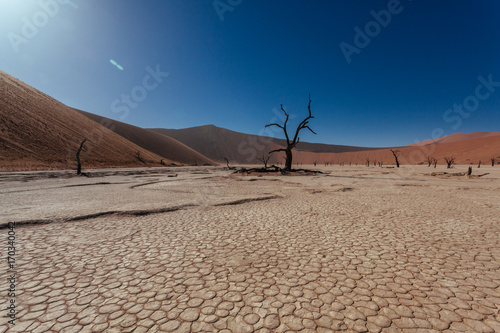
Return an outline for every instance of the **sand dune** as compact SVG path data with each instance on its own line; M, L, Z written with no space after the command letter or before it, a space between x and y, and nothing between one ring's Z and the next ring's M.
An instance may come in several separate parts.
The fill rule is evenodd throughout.
M460 141L422 146L411 146L392 148L400 151L400 155L399 159L402 164L412 164L426 163L427 156L431 156L438 159L438 164L445 164L445 157L455 157L455 164L472 164L477 165L480 160L483 165L491 164L490 158L495 157L500 160L500 135L491 135L469 140ZM369 158L371 164L378 162L385 164L395 164L395 159L391 152L391 148L385 148L368 151L350 152L336 154L301 152L299 151L294 154L295 159L294 163L310 164L316 162L322 164L326 162L337 164L341 163L350 164L365 164Z
M302 142L298 144L294 152L294 166L298 164L341 164L365 164L369 159L371 164L378 162L385 164L396 164L390 149L396 149L400 151L400 162L404 164L415 164L424 163L429 155L438 159L438 164L445 164L444 157L454 156L457 164L476 164L481 160L483 164L490 164L490 157L500 157L500 132L477 132L475 133L458 133L434 140L435 144L429 145L424 142L403 147L385 148L372 148L319 144ZM151 129L154 131L168 135L182 142L216 161L222 162L225 156L233 163L258 163L256 158L274 149L285 147L285 140L281 139L239 133L211 125L176 130L168 129ZM284 162L284 153L277 153L271 158L270 163Z
M150 129L153 131L164 134L176 139L215 161L223 162L225 157L229 159L232 163L240 163L245 164L258 162L256 158L266 154L272 150L285 147L287 142L284 139L247 134L233 131L211 125L202 126L183 129ZM376 148L370 148L350 146L334 145L301 142L296 146L297 151L313 152L318 153L335 153L376 150ZM274 163L282 159L278 156L272 158L271 162Z
M84 166L88 168L105 167L130 167L159 164L162 159L165 163L206 164L221 162L226 158L233 164L258 164L258 158L267 155L269 151L285 147L284 139L245 134L210 125L181 129L144 129L68 107L4 72L0 71L0 170L75 169L75 152L81 141L87 137L86 149L81 155ZM401 164L415 164L424 163L428 155L437 158L439 164L445 164L444 157L454 156L457 164L477 164L480 160L484 165L489 164L492 157L500 159L500 132L477 132L473 133L456 133L445 137L396 148L400 151ZM366 164L368 159L372 165L377 162L394 165L394 158L389 148L370 148L301 142L297 145L294 155L294 164ZM274 153L268 163L275 164L284 163L284 153ZM145 162L138 161L137 152Z
M136 157L137 151L147 165L158 165L162 157L146 150L131 142L63 104L4 72L0 70L0 170L68 169L76 167L75 153L81 141L87 137L86 149L81 153L83 167L144 166ZM169 159L165 163L173 163Z
M108 128L121 136L143 148L158 155L162 156L173 161L188 164L214 164L214 162L193 149L178 141L166 135L138 127L80 110L75 110L98 123L105 123L109 124Z
M473 132L471 133L455 133L439 138L424 141L408 145L409 146L422 146L432 144L445 143L449 143L463 141L471 140L499 135L500 135L500 132Z

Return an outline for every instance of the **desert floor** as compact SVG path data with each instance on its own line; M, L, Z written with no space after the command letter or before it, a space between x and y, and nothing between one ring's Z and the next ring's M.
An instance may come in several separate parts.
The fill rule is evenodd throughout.
M75 177L68 172L40 172L0 173L1 247L7 248L7 222L16 220L16 326L8 325L4 314L9 303L7 261L2 259L0 270L0 332L104 332L283 332L287 331L420 332L444 331L500 332L500 167L474 167L473 174L490 173L477 179L460 176L430 176L432 172L464 172L467 166L458 166L454 169L403 166L399 169L358 166L317 167L330 173L312 176L235 176L221 167L194 167L151 169L120 169L91 171L92 177Z

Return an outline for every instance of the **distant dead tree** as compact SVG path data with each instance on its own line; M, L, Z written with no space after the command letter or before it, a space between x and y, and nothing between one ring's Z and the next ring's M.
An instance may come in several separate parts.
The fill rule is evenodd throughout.
M228 170L229 168L230 170L229 162L227 158L225 156L224 159L226 162Z
M383 162L381 161L378 162L379 167L382 167L383 166Z
M315 167L317 165L317 161L314 161L313 164Z
M473 175L472 174L472 167L469 166L467 174L469 176Z
M161 159L160 164L166 166L166 165L163 159Z
M370 159L368 158L366 158L366 164L368 168L370 164Z
M436 168L438 160L439 159L433 158L432 159L433 161L432 162L434 166L434 168Z
M428 163L428 167L430 167L433 162L434 158L430 156L427 156L426 162Z
M77 166L77 175L81 175L81 165L80 154L82 150L83 148L84 150L84 145L87 140L88 139L85 139L81 142L76 154Z
M478 167L479 169L481 166L481 160L479 160Z
M270 161L271 155L268 154L267 156L263 154L261 157L257 157L256 159L264 164L264 168L266 169L269 167L267 166L269 159ZM229 169L229 164L228 167Z
M445 160L447 164L447 168L451 168L455 161L455 159L452 155L451 157L444 157Z
M490 158L492 167L494 167L496 159L495 157L492 157Z
M394 156L396 163L396 164L399 169L400 164L399 163L398 157L400 156L400 152L399 150L395 150L391 149L391 151Z
M309 120L313 118L311 111L311 99L309 94L308 112L309 114L298 126L295 132L295 135L291 141L287 131L287 123L289 119L289 115L284 109L281 103L281 109L284 113L286 117L283 125L275 123L269 124L264 127L277 126L283 130L286 138L287 144L286 148L277 149L269 152L271 154L275 152L284 151L286 156L285 170L292 170L292 150L299 142L299 132L303 129L308 129L314 134L316 134L308 125Z
M144 159L141 157L140 152L141 151L137 151L136 154L136 156L137 160L143 163L145 163Z

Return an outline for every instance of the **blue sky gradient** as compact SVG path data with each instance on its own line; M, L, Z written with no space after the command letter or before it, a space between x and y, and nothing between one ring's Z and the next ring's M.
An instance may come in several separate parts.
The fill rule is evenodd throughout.
M400 146L432 138L433 134L445 135L455 132L500 131L500 2L492 0L468 1L392 0L388 1L344 0L335 1L191 0L140 1L136 0L0 0L0 68L69 106L142 127L182 128L210 124L251 134L271 134L263 131L265 125L276 120L281 103L292 114L291 125L298 124L307 113L308 92L311 92L313 116L310 125L318 134L303 133L301 141L374 147ZM358 37L357 51L346 58L340 46L342 42L356 47L356 26L370 39ZM471 111L454 109L454 104L469 103ZM377 22L373 13L381 19L383 24ZM390 23L384 13L390 13Z

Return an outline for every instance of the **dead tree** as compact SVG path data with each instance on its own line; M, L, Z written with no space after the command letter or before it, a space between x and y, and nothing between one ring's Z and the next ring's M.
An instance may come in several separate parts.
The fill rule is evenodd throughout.
M267 165L269 160L270 160L271 155L268 154L267 156L263 154L262 157L257 157L256 159L264 164L264 168L267 169L268 167ZM229 164L228 167L229 169Z
M478 167L479 169L481 166L481 160L479 160Z
M84 145L87 140L88 139L84 139L81 143L78 149L76 154L77 166L77 175L81 175L81 165L80 154L82 150L83 148L84 150Z
M490 158L492 167L494 167L496 159L495 157L492 157Z
M396 163L398 169L400 165L399 162L398 157L400 156L400 152L399 150L395 150L391 149L391 151L394 156Z
M468 170L467 175L470 176L472 175L472 167L469 167Z
M455 161L455 158L451 156L452 157L444 157L445 160L447 164L447 168L451 168Z
M224 159L226 162L228 170L229 169L231 169L230 165L229 167L229 162L227 158L225 156Z
M433 161L432 162L434 166L434 168L436 168L438 160L439 159L433 158Z
M140 153L140 151L138 151L137 150L136 155L137 160L143 163L145 163L145 162L141 156Z
M284 151L286 156L285 157L285 170L292 170L292 151L294 147L298 144L300 140L298 135L301 130L306 128L310 130L313 134L317 134L308 126L309 119L314 118L311 113L311 104L310 93L309 96L308 110L309 114L298 126L295 132L295 135L291 141L287 131L287 123L289 119L289 115L284 109L282 104L281 109L284 113L286 117L283 125L275 123L269 124L264 127L277 126L283 130L286 138L287 144L286 148L277 149L268 153L271 154L277 152Z
M428 164L428 167L430 167L433 162L434 158L430 156L427 156L427 160L426 160Z
M366 158L366 164L368 168L370 164L370 159L368 158Z

